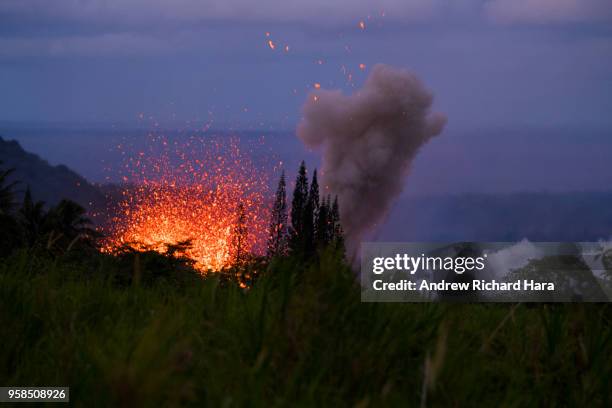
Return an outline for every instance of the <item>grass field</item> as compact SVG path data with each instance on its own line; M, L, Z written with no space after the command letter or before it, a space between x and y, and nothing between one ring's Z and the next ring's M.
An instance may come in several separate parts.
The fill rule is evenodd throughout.
M122 267L113 257L97 256L85 260L45 257L22 251L0 261L0 386L70 386L71 402L78 406L322 406L609 406L612 372L612 310L609 304L502 305L488 304L363 304L355 277L339 257L327 254L315 265L306 267L291 258L273 262L249 291L214 277L205 279L164 276L154 279L121 279Z

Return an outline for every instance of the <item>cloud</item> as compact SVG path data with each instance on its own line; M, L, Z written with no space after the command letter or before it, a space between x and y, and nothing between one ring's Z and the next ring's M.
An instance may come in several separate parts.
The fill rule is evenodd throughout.
M319 28L340 27L352 27L358 32L358 22L364 20L369 24L368 16L377 19L385 18L396 21L430 21L447 4L447 0L363 0L356 2L352 0L296 0L288 1L266 0L21 0L0 0L0 57L40 56L157 55L190 50L216 50L236 46L243 49L246 43L252 45L253 36L244 34L255 27L262 31L273 31L281 25L289 27L311 26L311 32L320 32ZM234 44L240 38L242 43Z
M387 19L403 22L428 21L443 19L447 21L456 18L478 19L482 12L492 21L503 23L549 23L595 21L612 18L612 0L388 0L296 0L288 1L266 0L53 0L1 0L0 5L0 21L4 23L9 21L60 24L68 22L79 23L88 23L126 27L148 27L152 25L205 23L215 21L258 22L262 23L293 22L313 25L336 24L354 24L363 19L385 15Z
M20 56L39 56L56 57L77 55L81 56L130 55L151 55L169 51L175 49L170 42L155 38L127 33L108 33L100 35L87 37L63 37L41 38L0 38L0 58Z
M269 31L275 36L282 32L283 40L288 41L293 34L293 44L305 44L293 50L303 52L309 43L319 52L339 38L338 33L359 36L360 45L379 40L386 30L379 30L372 36L362 34L357 28L359 21L365 20L366 26L377 27L384 22L388 33L394 30L414 30L415 25L424 30L433 28L441 32L466 27L465 22L477 24L483 17L500 24L533 24L612 21L612 0L333 0L258 0L0 0L0 57L39 56L155 55L196 52L218 52L222 54L232 47L234 55L256 49L254 30ZM305 36L327 35L326 41L302 41Z
M493 21L504 24L518 24L522 23L535 24L560 23L578 23L608 20L612 19L612 0L492 0L484 4L484 11L486 16Z
M446 2L442 0L362 0L357 2L350 0L301 0L293 1L261 0L257 1L247 0L56 0L52 1L42 0L1 0L0 5L0 15L25 16L40 18L86 21L128 23L159 21L170 21L181 22L215 20L259 21L296 21L312 23L331 21L346 21L365 18L369 15L379 15L383 12L400 19L421 19L430 17Z

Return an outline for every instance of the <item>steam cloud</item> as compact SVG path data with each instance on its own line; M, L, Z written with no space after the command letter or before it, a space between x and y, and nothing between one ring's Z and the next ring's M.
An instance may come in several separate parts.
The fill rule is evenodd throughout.
M345 231L349 256L355 256L363 236L385 219L394 201L401 192L411 164L419 149L432 137L440 134L446 122L446 117L438 113L429 113L434 97L412 72L376 64L362 89L350 96L343 95L340 91L316 90L310 94L303 108L304 117L297 129L297 136L310 148L322 148L323 154L321 177L324 188L332 194L338 194L342 224Z

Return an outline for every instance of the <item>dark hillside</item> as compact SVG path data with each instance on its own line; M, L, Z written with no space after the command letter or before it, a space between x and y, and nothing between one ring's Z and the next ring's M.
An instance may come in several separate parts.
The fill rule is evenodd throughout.
M11 177L19 183L17 190L20 197L28 186L35 199L44 201L48 205L56 205L63 197L81 204L84 208L91 209L94 204L104 202L104 195L93 185L74 171L63 165L53 166L38 156L24 150L17 141L7 140L0 137L0 160L2 168L11 168L15 170Z

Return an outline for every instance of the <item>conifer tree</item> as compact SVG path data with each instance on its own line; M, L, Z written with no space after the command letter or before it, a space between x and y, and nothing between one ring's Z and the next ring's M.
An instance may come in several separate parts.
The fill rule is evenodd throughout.
M243 203L239 203L237 209L237 215L235 224L232 231L231 245L232 253L232 261L235 266L241 266L245 263L247 255L247 248L248 230L246 224L246 215Z
M330 219L330 225L331 235L332 239L335 239L337 235L338 229L337 229L339 222L339 207L338 203L337 196L335 196L332 207L331 206Z
M340 222L340 218L338 200L337 196L335 196L331 211L330 218L331 227L332 235L331 242L343 255L345 251L344 242L344 233Z
M316 227L316 242L318 247L322 248L326 247L329 243L330 239L330 210L328 200L324 198L321 202L318 213Z
M286 196L286 188L285 175L283 170L280 178L275 196L275 200L272 211L269 234L267 245L267 256L270 258L276 256L282 256L287 254L288 246L288 220Z
M317 177L317 170L315 167L313 174L312 180L308 197L309 202L312 204L313 212L313 221L317 218L320 205L319 187Z
M298 173L293 194L291 213L290 248L292 252L298 252L302 250L303 246L304 226L303 227L304 214L304 210L307 204L308 198L308 181L306 168L304 160L302 161Z
M326 236L328 245L332 240L333 238L333 231L334 225L333 227L332 212L333 208L332 207L331 195L329 194L328 193L326 200L327 217L326 224Z
M320 204L319 199L319 191L317 177L315 168L308 195L306 204L304 208L302 224L303 231L302 246L305 255L309 256L313 254L316 248L316 226L319 208Z

